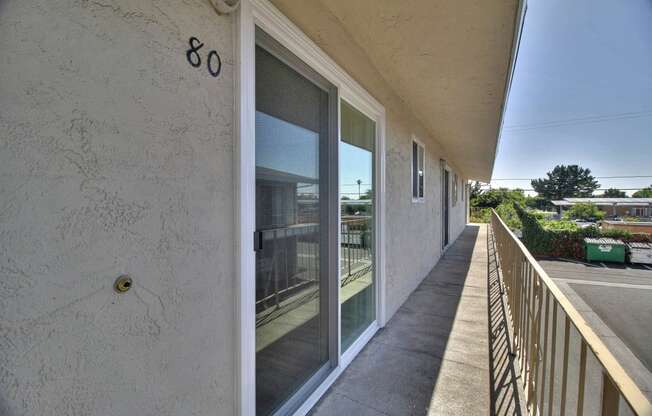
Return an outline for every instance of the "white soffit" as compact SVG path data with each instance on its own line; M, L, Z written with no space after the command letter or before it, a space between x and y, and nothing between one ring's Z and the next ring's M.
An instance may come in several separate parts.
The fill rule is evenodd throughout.
M331 12L367 56L387 83L445 149L448 157L470 179L489 180L494 162L517 24L519 24L519 0L460 1L440 0L320 0L321 7ZM304 18L298 10L305 7L288 0L275 0L286 10L300 20ZM308 29L315 17L307 17L297 24ZM328 43L329 39L319 39L323 43Z

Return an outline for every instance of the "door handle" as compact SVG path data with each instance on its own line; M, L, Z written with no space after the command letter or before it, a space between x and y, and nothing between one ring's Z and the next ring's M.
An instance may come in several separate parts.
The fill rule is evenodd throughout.
M263 247L263 232L261 231L254 231L254 250L255 252L262 251Z

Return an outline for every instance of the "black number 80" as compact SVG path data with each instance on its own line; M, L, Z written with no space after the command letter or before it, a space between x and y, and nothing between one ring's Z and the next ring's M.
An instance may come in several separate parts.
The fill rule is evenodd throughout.
M190 65L196 68L201 65L201 57L198 52L204 45L203 43L199 41L196 37L191 37L189 40L190 49L186 50L186 56L188 61ZM221 71L222 64L221 59L219 55L216 50L212 50L208 52L207 61L207 67L209 74L217 78ZM217 67L215 68L214 60L217 59Z

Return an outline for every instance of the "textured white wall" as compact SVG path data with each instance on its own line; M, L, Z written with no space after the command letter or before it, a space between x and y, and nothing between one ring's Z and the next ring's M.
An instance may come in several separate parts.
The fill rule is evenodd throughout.
M0 415L232 415L234 388L233 346L233 197L232 156L233 84L232 17L218 17L206 0L175 2L171 0L6 0L0 3L0 368ZM387 269L388 316L392 315L440 258L441 198L439 158L447 158L442 149L405 107L340 27L322 10L302 9L316 4L294 3L294 11L315 24L303 29L384 104L387 110ZM411 138L414 133L426 144L426 203L411 202ZM221 54L224 68L218 80L210 77L204 67L192 69L185 57L190 35L205 42L202 57L212 48ZM120 296L111 289L115 278L122 273L132 274L136 287ZM463 227L463 202L452 210L451 237L457 236Z
M420 141L425 142L425 202L412 202L411 164L412 152L412 132L420 128L413 119L401 117L401 113L389 112L387 119L386 189L386 231L387 318L391 317L434 266L441 256L442 228L442 183L440 161L445 155L433 139L426 135L416 136ZM451 205L450 216L450 240L454 241L463 230L465 224L464 205L459 200L455 207Z
M232 17L219 17L206 0L189 1L103 0L3 0L0 5L0 415L30 415L201 415L233 413L233 192L232 165L233 76ZM206 44L202 50L217 49L223 60L222 74L215 80L202 68L191 68L185 57L189 36L196 36ZM120 296L111 289L115 278L123 272L133 275L136 287Z

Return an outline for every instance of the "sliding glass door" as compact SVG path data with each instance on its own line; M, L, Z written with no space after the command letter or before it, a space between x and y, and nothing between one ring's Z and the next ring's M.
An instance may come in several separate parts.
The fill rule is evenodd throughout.
M375 191L374 182L376 125L374 121L345 102L341 100L340 188L341 201L340 248L340 258L341 348L342 352L346 351L351 345L369 326L376 318L375 251Z
M256 415L290 414L297 409L339 363L338 353L345 353L377 319L376 244L377 235L376 148L377 127L375 121L343 100L338 101L337 88L260 29L256 29L255 68L255 159L256 163L254 248L256 253L256 374Z
M334 87L259 29L256 35L256 231L254 237L256 256L256 406L258 415L285 414L293 411L324 378L336 363L337 339L337 261L337 95Z

